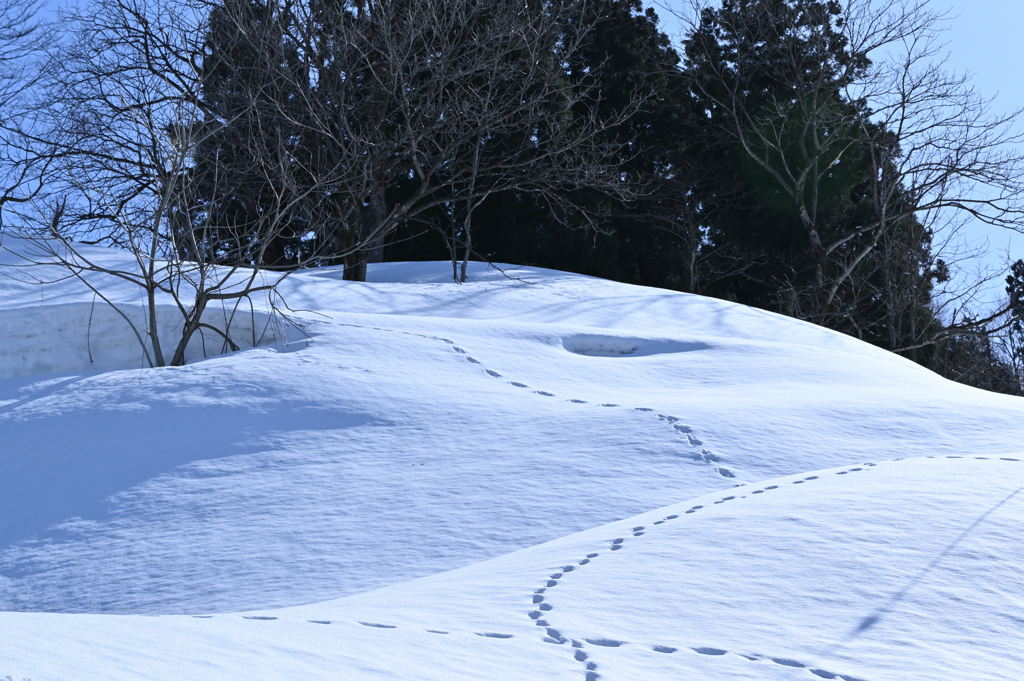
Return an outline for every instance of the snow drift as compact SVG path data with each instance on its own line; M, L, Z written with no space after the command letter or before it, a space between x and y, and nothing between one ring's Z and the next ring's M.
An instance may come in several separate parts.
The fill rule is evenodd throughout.
M474 263L466 286L451 284L446 263L391 263L372 268L368 283L343 282L337 269L298 273L281 290L312 341L259 347L166 369L86 370L78 341L61 341L59 318L78 331L92 296L66 282L43 291L13 282L0 285L5 377L0 383L0 452L4 505L0 520L0 646L0 677L25 678L510 678L676 679L808 678L879 679L1020 678L1024 664L1014 643L1023 634L1015 536L1023 518L1024 401L949 383L906 360L821 328L729 303L538 269L502 273ZM130 344L106 318L88 337L86 352L127 358Z

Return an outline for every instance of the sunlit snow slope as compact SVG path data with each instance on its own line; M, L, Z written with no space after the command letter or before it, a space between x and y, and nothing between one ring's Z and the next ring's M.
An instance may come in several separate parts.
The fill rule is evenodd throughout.
M86 333L93 298L68 281L51 287L0 279L0 580L0 674L0 679L152 678L495 679L1024 679L1022 561L1024 401L951 384L912 363L827 330L721 301L537 269L497 272L478 264L464 287L451 283L449 264L376 265L367 284L343 282L337 270L304 271L287 280L281 291L309 335L272 329L257 348L192 363L182 368L140 369L141 353L110 316ZM117 288L115 298L132 304L139 292ZM249 326L265 329L258 306Z

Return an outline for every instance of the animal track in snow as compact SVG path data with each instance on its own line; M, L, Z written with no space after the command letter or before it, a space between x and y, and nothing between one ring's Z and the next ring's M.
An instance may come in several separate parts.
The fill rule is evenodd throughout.
M543 617L551 617L556 610L548 600L548 589L558 585L560 581L570 576L600 556L600 552L593 552L571 564L556 567L545 581L545 586L537 589L531 594L532 608L526 612L535 625L544 629L542 641L559 646L569 642L575 660L584 663L586 678L595 681L601 677L597 672L598 666L582 648L586 644L601 648L618 648L632 642L602 637L584 638L580 641L566 636ZM736 655L752 662L770 662L781 666L802 669L819 678L843 681L864 681L858 677L814 667L799 661L789 658L734 652L709 646L687 648L693 653L713 657ZM660 644L645 646L652 651L661 654L676 654L681 648ZM609 551L619 551L627 544L627 537L617 537L607 541ZM874 463L866 463L835 473L841 475L857 472L865 472L878 465ZM513 638L513 634L493 632L474 632L477 636L496 639ZM396 625L359 621L362 626L380 629L397 629ZM650 529L645 524L630 528L633 538L644 536ZM682 516L678 514L672 514L651 523L652 527L663 525ZM243 617L245 620L276 621L278 617L257 615ZM769 485L751 492L752 496L779 489L779 485ZM792 483L807 483L820 479L818 475L811 475ZM720 498L713 504L720 504L738 499L734 494ZM707 508L703 505L694 505L683 514L691 514ZM312 624L329 625L334 622L327 620L306 620ZM444 635L450 632L427 628L428 633ZM1001 461L1020 462L1018 458L1000 457ZM191 616L206 619L214 615Z
M707 348L706 344L660 341L638 341L629 347L626 353L620 346L624 339L601 336L579 336L571 338L572 342L565 348L580 354L591 354L599 349L594 343L599 340L602 348L609 343L615 345L613 355L631 354L643 345L644 350L641 354L664 352L684 352ZM450 339L438 336L413 332L351 324L340 324L349 327L395 333L438 341L446 344L456 353L465 357L470 363L481 366L489 376L502 379L501 373L485 367L476 359L468 355L466 350ZM659 413L659 418L678 425L674 430L685 437L687 444L692 447L699 447L704 443L694 435L692 429L684 424L678 424L680 418ZM699 452L688 456L692 460L708 463L717 463L721 459L702 448ZM724 467L716 465L715 470L722 477L735 478L735 473ZM533 392L542 396L554 396L551 392L537 390ZM515 387L528 388L526 384L516 381L509 381ZM649 408L636 406L635 411L646 412L654 412ZM573 398L569 402L586 405L586 401ZM619 404L603 403L603 407L618 408ZM631 344L637 339L628 339ZM569 343L568 339L562 343Z
M535 590L531 596L533 608L526 613L536 625L544 629L543 641L551 644L562 645L570 641L574 659L585 664L586 679L599 680L598 666L583 649L584 644L601 648L615 648L630 644L630 642L601 637L582 638L582 642L568 637L542 617L551 617L557 610L548 601L550 594L548 590L601 555L595 552L577 561L577 566L568 565L549 575L542 587ZM752 662L770 662L777 665L805 670L819 678L846 681L864 681L858 677L814 667L808 664L789 658L734 652L711 646L689 647L693 653L711 657L736 655ZM676 654L681 648L662 644L646 645L651 651L661 654ZM607 540L607 549L612 552L619 551L626 546L627 540L624 536ZM868 471L877 464L866 463L836 473L845 474ZM635 539L646 535L649 526L639 525L631 528L632 535ZM652 528L680 518L681 514L671 514L650 524ZM779 489L780 485L768 485L750 492L751 497ZM811 483L820 479L820 475L811 475L791 482L795 484ZM715 500L713 504L722 504L738 499L734 493ZM707 507L698 503L687 510L683 514L693 514ZM1020 461L1004 457L1003 460ZM743 494L742 499L749 498Z
M374 327L368 327L350 324L343 324L343 326L403 334L442 342L446 344L456 353L466 358L468 362L482 367L486 374L494 378L503 378L502 374L489 368L484 367L480 361L468 355L465 349L457 345L451 339L419 333ZM694 448L700 447L704 444L693 432L692 428L685 424L679 423L680 418L659 413L658 418L672 424L675 432L684 438L687 445ZM721 458L705 449L701 449L697 452L686 456L692 460L712 464L721 462ZM724 478L736 478L735 473L722 466L714 466L714 470ZM553 393L542 390L534 390L533 393L545 397L554 397ZM530 388L527 384L517 381L508 381L511 386L522 388ZM654 413L653 409L645 407L634 407L634 411ZM622 405L614 403L601 403L600 406L608 408L618 408ZM569 402L576 404L587 404L587 401L570 397Z
M595 681L601 677L597 671L598 667L582 649L585 644L579 640L568 638L543 617L550 617L555 608L548 601L549 589L559 584L559 580L566 578L599 557L599 552L591 552L572 564L561 566L557 572L549 574L542 587L536 589L531 595L531 605L536 606L526 612L535 625L544 628L543 642L561 646L570 641L575 661L584 663L585 678L590 681ZM605 648L613 648L623 646L626 642L615 639L600 637L582 639L589 645ZM623 549L626 537L617 537L607 541L610 552ZM644 525L631 527L632 537L642 537L648 528ZM676 652L676 648L665 646L656 646L651 649L665 653ZM653 523L657 525L679 518L679 514L673 514Z
M785 666L799 668L803 668L807 666L796 661L790 659L780 658L769 658L773 662L780 665Z
M451 339L425 334L378 327L370 327L352 324L342 324L342 326L396 333L439 341L448 345L455 352L465 357L470 363L482 366L481 362L468 355L465 349L457 345ZM708 348L703 343L658 342L644 341L642 354L662 352L684 352ZM620 343L622 339L603 336L599 337L581 336L572 338L574 344L578 341L583 344L565 347L579 354L591 354L596 351L591 341L598 338L602 343L609 342ZM703 449L689 457L694 460L709 463L721 461L718 457ZM682 424L676 431L687 436L687 443L692 447L697 447L703 444L697 437L691 435L692 429ZM633 354L640 346L630 346L627 352L616 345L611 355ZM735 474L727 468L716 466L715 471L723 477L734 478ZM488 375L495 378L502 378L501 374L491 369L483 368ZM680 420L676 417L664 415L658 417L674 423ZM544 396L555 396L547 391L538 390L534 393ZM526 388L526 384L510 380L512 386ZM654 412L649 408L636 406L635 411ZM586 401L574 398L568 401L578 404L586 404ZM618 408L619 404L603 403L603 407Z

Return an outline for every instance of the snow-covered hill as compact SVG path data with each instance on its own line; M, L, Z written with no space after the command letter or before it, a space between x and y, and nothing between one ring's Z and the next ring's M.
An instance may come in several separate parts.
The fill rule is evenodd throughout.
M278 331L268 344L176 368L142 370L134 337L71 282L44 287L4 279L0 290L0 611L0 679L339 679L891 679L1024 679L1021 527L1024 510L1024 401L951 384L906 360L821 328L725 302L538 269L499 272L477 264L464 287L453 284L444 262L376 265L365 284L343 282L337 269L298 273L281 290L312 340ZM130 305L139 293L122 287L111 294Z

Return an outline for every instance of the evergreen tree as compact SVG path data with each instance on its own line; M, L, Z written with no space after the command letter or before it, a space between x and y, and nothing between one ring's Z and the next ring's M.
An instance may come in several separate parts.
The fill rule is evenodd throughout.
M274 0L227 0L211 10L202 63L202 105L205 118L193 165L181 180L190 190L175 192L176 197L192 199L187 205L176 206L175 218L182 230L191 230L194 239L177 239L184 258L189 248L202 248L205 259L228 264L247 264L259 257L265 265L281 267L305 259L316 246L308 235L308 221L297 206L281 206L280 197L285 176L267 172L270 158L290 165L290 181L305 174L301 134L301 111L295 104L305 94L296 91L306 82L297 48L285 38L290 14ZM275 229L272 243L263 243L261 225L273 214L280 220L282 211L288 212L284 229Z

